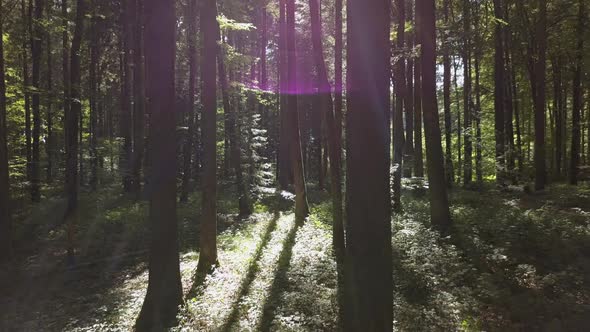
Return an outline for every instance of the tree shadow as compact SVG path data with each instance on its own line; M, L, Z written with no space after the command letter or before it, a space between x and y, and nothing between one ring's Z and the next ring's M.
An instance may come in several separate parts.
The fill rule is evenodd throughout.
M238 320L240 301L246 296L250 290L251 285L255 279L256 275L259 271L259 261L264 250L270 241L272 233L276 228L278 220L280 216L279 212L275 212L271 220L265 230L262 238L258 245L249 265L245 276L242 280L239 287L236 298L231 307L231 310L226 319L224 325L219 329L222 331L231 331L231 327Z
M284 241L278 261L276 270L273 277L273 281L267 296L262 307L262 315L255 330L260 331L270 331L275 312L280 302L281 294L283 293L288 282L287 274L290 266L297 233L302 224L295 222L295 223Z

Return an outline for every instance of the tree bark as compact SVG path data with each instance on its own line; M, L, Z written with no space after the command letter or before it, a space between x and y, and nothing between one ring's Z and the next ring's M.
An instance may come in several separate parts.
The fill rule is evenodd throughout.
M191 173L192 167L192 160L195 131L196 115L195 109L196 79L197 58L196 55L196 36L197 0L189 0L185 15L185 19L188 23L188 29L186 37L187 38L188 52L187 56L189 63L188 99L188 133L183 148L183 172L180 202L187 202L190 188Z
M468 187L471 185L472 177L472 156L473 152L472 137L473 125L471 106L471 37L471 13L470 2L467 0L463 0L463 27L465 36L463 42L463 76L464 80L463 93L463 108L464 112L463 119L464 147L463 183L464 187Z
M203 88L202 95L203 108L202 119L203 163L203 177L202 214L200 230L200 253L198 267L200 273L208 273L217 262L217 203L217 166L216 142L217 142L216 124L217 118L216 65L218 27L216 19L217 11L215 0L207 0L202 3L200 18L202 40L203 60L202 71Z
M43 31L41 23L44 1L40 0L35 0L34 13L33 31L31 47L32 61L32 86L34 90L32 94L32 111L33 119L32 142L31 182L31 200L35 203L39 203L41 198L40 191L40 146L41 124L40 99L41 86L40 83L40 72L42 49Z
M535 183L535 190L544 190L546 183L546 166L545 127L546 117L545 113L546 101L546 94L545 90L546 86L546 76L547 20L547 5L545 0L539 0L539 17L536 28L537 46L537 53L535 57L535 75L531 76L532 81L531 84L535 85L534 93L535 97L534 105L535 113L534 111L535 142L534 147Z
M414 141L415 145L414 152L414 173L416 177L424 177L423 153L422 142L422 96L421 81L422 77L421 68L421 54L414 60L414 84L416 88L414 90ZM422 29L420 19L416 14L414 19L416 47L421 50L420 34Z
M84 18L86 14L86 4L84 0L77 0L75 27L71 46L70 63L70 69L69 94L70 106L65 116L66 148L66 169L65 182L67 198L67 205L65 215L65 219L67 223L68 245L67 251L70 262L73 262L74 256L74 242L75 228L78 218L78 190L79 184L78 161L79 139L78 141L79 124L78 120L81 112L80 55L80 51L84 26Z
M405 127L406 133L405 137L403 165L403 177L412 177L412 168L414 165L414 91L413 74L414 62L413 55L410 55L407 59L406 63L407 69L406 77L407 81L404 105L406 126ZM406 37L406 45L409 50L413 50L415 38L411 31ZM413 20L413 9L411 5L406 7L408 14L407 21L412 22Z
M295 23L295 0L286 0L286 33L288 90L287 101L288 123L290 127L289 134L290 135L289 146L294 179L295 191L295 218L298 223L302 223L309 214L309 208L307 200L307 194L301 146L299 123L299 117L297 103L298 102L296 50Z
M286 19L286 0L279 0L280 11L279 24L279 93L280 131L278 161L278 180L280 189L286 190L292 182L293 176L293 172L290 151L291 148L289 144L291 127L288 121L287 98L289 86L288 87L287 54Z
M174 0L145 0L144 10L145 24L145 43L147 95L149 99L149 110L154 124L150 129L150 149L152 149L149 218L152 236L150 246L148 290L140 313L135 325L136 331L149 331L162 330L175 324L179 305L183 304L183 297L180 275L178 247L178 230L176 210L176 172L177 168L176 149L172 148L176 143L175 96L175 60L176 44L175 35L176 21Z
M145 101L146 99L144 53L143 13L142 9L144 0L136 0L135 8L136 14L135 16L133 42L133 79L134 77L133 88L134 99L133 108L133 144L131 176L132 190L137 199L141 196L141 177L144 154L145 110Z
M47 131L46 136L46 152L47 158L46 177L47 183L53 183L53 166L55 150L55 146L53 130L53 100L54 96L53 85L53 69L52 48L51 33L48 28L45 35L47 43L46 47L47 73L46 80L48 95L47 99L46 122ZM48 5L46 11L47 18L53 16L53 9L51 5Z
M402 209L401 198L401 186L405 140L404 129L404 107L407 107L406 84L406 64L404 51L405 39L405 0L397 0L395 3L397 7L397 50L400 54L395 65L395 73L394 77L396 102L394 114L394 128L393 132L394 138L393 165L394 169L393 176L393 210L400 213Z
M97 2L94 0L92 2L92 12L90 38L90 66L89 70L90 92L90 140L91 168L89 183L91 190L96 190L98 181L98 166L97 133L98 122L97 105L98 91L97 86L98 64L99 58L98 47L99 49L98 41Z
M390 50L389 36L390 18L390 1L380 0L348 0L347 13L348 48L347 57L347 106L348 149L347 158L347 195L346 206L347 218L346 277L351 294L350 301L351 318L344 330L351 331L391 331L393 327L393 295L391 229L390 172L390 153L389 149L390 137L389 124Z
M132 112L132 104L131 100L133 91L133 56L132 52L133 44L133 24L135 21L135 0L124 0L124 10L121 23L123 30L123 75L122 79L123 83L123 91L121 101L120 118L119 122L120 128L120 135L123 139L123 144L121 148L119 159L119 168L121 172L123 189L126 194L132 191L132 178L131 174L132 160L132 134L131 130Z
M584 2L579 0L577 36L576 62L574 71L573 84L573 100L572 128L571 155L569 181L571 185L577 185L578 181L578 168L580 165L580 160L581 144L580 144L581 128L582 89L581 84L583 59L583 46L584 39L583 35L584 31Z
M505 113L504 108L504 83L505 77L503 41L502 34L502 27L500 22L496 22L494 33L495 42L494 69L494 108L495 130L496 156L496 178L499 185L504 181L505 165L505 124L504 117ZM498 19L502 19L503 15L502 4L502 0L494 0L494 14Z
M454 180L453 159L452 154L452 132L451 99L451 67L449 51L450 47L451 47L449 39L449 14L450 0L443 0L444 21L446 26L444 33L443 48L442 46L443 54L443 88L444 108L445 130L445 146L446 156L445 158L447 186L451 188L453 184Z
M31 120L30 89L28 57L27 49L29 49L27 42L27 35L29 38L29 43L32 44L32 5L30 0L29 3L28 10L24 0L21 0L21 9L22 19L24 23L24 32L25 38L23 38L22 53L22 64L23 86L25 117L25 131L26 175L27 180L31 181L32 175L32 139Z
M4 48L4 43L3 38L0 38L0 262L9 261L12 257L12 226L10 208L10 186L9 182L7 138L6 94L5 71ZM0 36L3 36L4 13L3 8L2 1L0 1Z
M441 142L441 134L439 122L436 89L436 57L435 0L429 0L417 1L417 14L422 27L421 32L422 56L421 55L422 77L423 107L427 155L427 161L430 201L431 223L444 234L448 232L451 224L448 199L445 180L444 160Z

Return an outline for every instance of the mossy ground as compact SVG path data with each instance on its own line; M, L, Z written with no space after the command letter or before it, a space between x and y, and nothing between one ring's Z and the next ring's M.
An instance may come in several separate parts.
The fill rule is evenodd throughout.
M579 331L590 325L590 187L584 184L578 188L555 184L543 194L532 195L516 190L488 189L482 192L454 189L451 195L452 213L455 224L450 236L442 238L428 226L428 198L420 189L409 190L403 195L404 212L393 217L394 312L396 331L509 330ZM185 204L179 204L181 263L185 305L180 309L178 331L257 331L331 331L337 329L337 288L336 267L331 248L330 204L327 194L311 189L312 214L304 226L295 225L287 195L267 198L256 204L256 213L247 219L237 220L237 207L231 190L223 190L219 210L219 265L211 275L196 283L194 275L198 258L198 228L200 197L196 194ZM134 201L119 194L119 187L112 186L95 193L84 193L77 242L79 248L76 263L72 268L65 260L64 229L60 222L64 201L50 198L34 208L24 208L17 213L16 225L18 264L0 269L0 331L128 331L138 313L147 287L146 244L149 235L146 229L147 203Z

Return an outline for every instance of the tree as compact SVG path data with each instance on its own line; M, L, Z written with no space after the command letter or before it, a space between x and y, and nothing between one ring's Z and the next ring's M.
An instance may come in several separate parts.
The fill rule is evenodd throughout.
M40 81L40 72L42 49L43 32L41 23L44 1L40 0L35 0L33 31L31 46L32 62L32 86L34 90L32 94L33 127L32 136L32 151L31 174L31 198L33 202L40 202L40 140L41 124L40 101L40 94L41 90Z
M135 0L123 0L123 12L121 16L122 36L123 58L122 73L122 90L119 127L120 136L123 138L123 144L120 151L119 166L122 172L122 177L123 191L127 193L132 191L132 178L131 174L132 162L132 150L133 146L131 126L132 116L133 71L133 55L132 51L133 47L133 25L135 21L136 10L135 7Z
M423 156L422 139L422 90L420 89L421 85L421 59L419 55L414 62L414 84L416 88L414 90L414 140L415 144L414 153L414 168L415 176L420 177L424 176ZM416 47L421 51L421 43L419 38L421 27L421 23L417 14L414 19L415 23L415 33Z
M470 38L471 30L471 10L469 0L463 0L463 19L464 35L465 33L463 44L463 75L464 81L463 92L464 98L463 102L464 114L463 118L464 146L464 168L463 183L465 187L471 186L472 176L472 157L473 149L471 135L472 137L472 129L471 94L471 42Z
M584 32L584 21L585 17L584 6L584 2L580 0L578 6L578 18L577 37L578 35L576 54L576 62L574 71L573 86L573 95L572 132L571 150L570 169L570 184L577 185L578 181L578 169L580 162L580 158L581 146L580 142L581 130L581 119L582 97L581 80L582 72Z
M79 184L78 157L79 142L78 140L79 122L78 122L82 107L81 94L80 51L84 26L84 18L86 14L86 5L85 0L77 0L75 27L71 46L70 63L70 74L68 100L70 101L70 105L65 116L66 146L66 169L65 182L67 198L67 205L64 219L66 220L68 229L68 256L71 262L73 262L74 256L74 236L75 228L78 218L78 188Z
M501 22L503 15L502 4L502 0L494 0L494 15L499 20L495 22L494 38L495 42L494 65L494 108L495 130L496 152L496 177L499 184L503 181L504 173L504 156L505 152L504 121L504 79L505 75L504 64L504 54Z
M291 129L288 122L287 97L289 87L288 78L287 39L286 34L287 30L286 17L286 0L279 0L279 9L280 13L279 20L279 41L278 45L279 61L279 96L280 102L279 109L280 113L279 148L277 162L277 176L280 188L284 190L292 183L293 173L290 151L291 148L289 144L290 138L289 132Z
M287 105L289 132L289 147L294 178L295 192L295 217L297 222L303 222L309 213L309 208L307 200L307 195L301 145L299 126L299 117L297 103L297 76L295 29L295 0L286 0L286 32L288 88Z
M0 38L0 262L4 262L12 257L12 229L10 209L10 199L9 194L10 190L8 166L7 134L6 111L6 93L5 72L4 49L4 43L3 38ZM3 1L0 0L0 36L3 36L4 15L3 6Z
M202 273L208 273L217 262L217 206L216 201L217 197L216 168L217 161L216 148L216 120L217 104L216 81L216 65L218 27L216 19L217 13L216 0L205 0L202 4L200 15L200 20L202 39L202 76L203 84L202 97L203 111L202 116L203 166L203 177L202 214L200 230L200 251L198 267L198 271Z
M454 175L452 153L452 133L451 98L451 62L450 57L449 22L449 14L450 0L444 0L443 4L444 20L445 24L443 45L442 49L443 53L443 87L444 109L445 131L445 152L446 150L445 158L447 185L451 188L454 181Z
M351 292L349 299L352 318L344 330L353 331L391 331L393 327L393 297L391 227L391 214L389 180L390 154L389 150L390 134L388 125L390 64L389 29L390 25L390 1L378 0L348 0L347 29L348 33L347 54L347 127L348 131L347 176L346 186L347 192L346 208L347 218L346 276Z
M402 208L401 201L401 185L403 162L405 138L404 131L404 106L407 106L405 69L406 65L404 51L405 39L405 0L396 0L397 12L397 50L399 53L394 69L395 99L396 103L394 113L394 127L393 134L394 138L393 165L394 169L393 176L393 208L396 212L400 212Z
M53 83L53 69L52 48L51 33L49 29L47 29L45 37L47 42L46 52L47 68L47 74L46 79L48 92L46 118L46 127L47 132L46 137L46 149L47 161L46 176L48 184L53 182L53 166L55 150L55 141L53 131L53 100L54 96ZM51 0L47 7L46 12L47 17L53 16L53 4Z
M175 33L176 27L175 2L171 0L144 0L146 74L148 105L153 125L150 129L151 168L149 221L152 235L150 245L148 290L135 326L137 331L159 331L174 324L178 308L182 303L182 286L180 276L178 245L178 230L176 210L176 149L172 148L176 143L175 102L175 60L176 46Z
M136 12L135 16L133 40L132 39L133 47L133 96L133 147L131 167L131 172L132 190L138 199L141 191L141 172L143 163L144 147L145 109L145 103L146 95L145 91L144 66L144 45L142 3L145 0L136 0L134 11Z
M420 37L422 46L421 50L422 82L422 95L427 156L427 168L429 184L430 201L431 223L443 233L448 232L451 222L448 199L445 180L444 161L441 143L441 134L438 115L438 109L436 91L436 35L435 0L419 0L417 4L417 15L419 15L422 28Z
M534 73L531 77L531 84L535 86L533 90L534 100L534 124L535 132L534 147L535 183L535 190L544 190L546 183L546 167L545 128L546 116L545 112L546 102L546 72L547 14L547 5L545 0L538 0L539 12L539 17L536 27L537 49L534 58Z
M414 87L413 76L414 62L413 55L409 55L406 62L407 70L406 78L407 80L404 105L406 126L405 127L406 133L405 137L403 165L404 169L404 177L412 177L412 167L414 164L413 157L414 159ZM413 53L414 41L413 32L409 32L406 41L406 45ZM405 6L409 14L406 21L413 22L413 10L412 6Z
M186 37L188 46L187 51L187 55L189 63L188 99L188 131L183 148L183 173L180 201L187 203L191 176L191 162L194 142L196 119L195 105L196 83L197 58L196 37L197 0L189 0L185 16L188 23L188 29Z

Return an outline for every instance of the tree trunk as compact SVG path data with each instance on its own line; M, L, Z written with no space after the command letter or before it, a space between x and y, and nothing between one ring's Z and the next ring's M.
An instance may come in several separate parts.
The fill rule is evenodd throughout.
M91 190L95 191L97 187L98 179L97 129L98 125L97 103L98 93L97 86L98 64L99 59L98 56L98 40L97 7L98 3L94 0L92 2L92 10L93 10L91 22L90 39L90 66L89 70L90 92L90 143L91 169L89 183Z
M394 137L393 165L394 169L393 176L393 210L400 213L402 209L401 198L401 186L405 140L403 119L404 121L404 107L408 105L408 99L406 95L406 64L404 55L405 35L405 0L397 0L395 3L397 7L397 51L403 56L399 56L394 68L395 72L394 79L396 101L394 115L394 129L393 133Z
M416 177L424 177L423 153L422 142L422 103L421 74L421 51L420 54L414 61L414 83L416 88L414 90L414 141L415 145L414 154L414 172ZM417 14L414 19L416 46L421 49L420 33L422 28Z
M55 146L53 130L53 100L54 96L53 85L53 67L52 50L51 33L49 29L47 29L45 37L47 42L46 54L47 66L47 92L48 90L46 117L46 150L47 160L46 177L47 183L53 183L53 166L55 150ZM48 5L46 11L47 18L53 16L52 6Z
M145 77L144 55L143 14L142 9L144 0L136 0L135 9L136 12L134 25L133 52L134 61L133 74L134 81L133 86L134 101L133 106L133 147L131 177L132 191L138 199L141 195L141 177L144 153L145 105L146 96L145 87Z
M22 18L25 25L25 38L23 39L22 52L23 87L25 115L25 132L26 164L26 178L30 181L32 177L32 144L31 140L32 136L31 125L31 110L30 101L29 84L30 86L29 78L28 51L27 53L28 45L26 36L29 36L30 43L32 44L32 26L31 1L29 1L29 7L27 11L26 7L25 0L21 0L21 6Z
M421 60L422 74L423 107L427 155L427 162L430 198L431 223L443 233L448 233L451 223L444 170L444 161L441 143L441 133L439 124L436 88L436 56L435 1L431 0L417 1L417 14L422 27L421 32L422 55Z
M4 49L4 43L3 38L0 38L0 262L5 262L12 258L12 228L10 208L10 186L9 181L7 139L6 93L5 72ZM3 36L4 13L3 8L2 1L0 1L0 36Z
M412 177L412 168L414 164L414 89L413 76L414 60L410 54L406 62L407 70L406 77L407 81L404 105L406 126L405 127L406 133L405 137L403 165L403 177ZM414 44L414 37L411 31L406 37L406 45L409 50L413 50ZM412 22L413 20L413 9L411 5L405 7L408 11L407 21Z
M464 111L463 120L464 144L464 166L463 183L465 187L471 186L472 176L472 155L473 151L472 140L472 128L471 99L471 42L470 38L471 30L471 13L470 2L467 0L463 0L463 7L464 38L463 63L463 76L464 80L463 93L463 107Z
M196 35L197 5L197 0L189 0L185 15L185 19L188 23L187 39L188 51L187 57L189 62L188 103L188 133L183 148L183 171L180 201L187 202L190 188L191 172L192 168L191 164L195 132L196 114L195 109L196 79L196 68L197 64L196 51Z
M216 61L218 32L216 0L207 0L202 3L200 18L203 56L202 69L203 90L202 95L203 110L202 117L203 165L203 177L202 214L200 230L200 253L198 267L200 273L208 273L217 262L217 203L217 163L216 144L217 140L216 125L217 98L216 85Z
M504 117L505 113L504 108L504 82L505 78L503 41L502 34L502 27L500 22L496 22L494 33L495 43L494 68L494 108L495 130L496 156L496 175L497 181L500 185L504 181L505 165L505 130L504 126L505 124ZM502 19L503 15L502 4L502 0L494 0L494 14L498 19Z
M390 47L389 38L390 16L390 2L381 0L348 0L347 13L348 48L347 55L347 96L348 100L347 125L348 138L347 169L347 195L346 206L347 218L346 277L351 294L350 299L351 320L344 330L351 331L391 331L393 327L393 289L392 270L390 176L389 169L390 163L388 115L389 111Z
M295 23L295 0L286 0L286 32L288 88L287 104L288 120L290 139L290 146L289 146L295 186L295 218L298 223L302 223L309 213L309 208L307 200L305 177L301 148L300 132L299 127L299 117L297 103L298 96L297 93L297 77L296 48Z
M123 38L123 92L121 100L120 119L120 135L123 139L123 144L121 148L119 160L119 167L122 177L123 191L127 193L131 192L132 188L132 179L130 170L132 166L132 134L131 130L132 112L132 104L131 100L133 91L132 83L133 79L133 56L132 52L133 40L133 24L135 21L135 0L124 0L124 12L122 16Z
M449 37L449 29L447 26L444 32L444 37L442 51L443 49L443 90L444 106L445 128L446 174L447 184L450 189L454 181L454 175L452 153L452 132L451 99L451 67L449 51L450 47L451 47ZM444 21L446 26L449 25L449 14L450 0L444 0L443 6L444 14Z
M66 152L66 169L65 182L67 198L67 205L65 215L65 219L67 223L68 243L68 255L70 262L73 262L74 256L74 233L78 218L78 189L79 185L78 162L78 158L79 142L78 138L79 124L78 120L81 112L81 87L80 80L81 76L80 69L80 50L84 28L83 24L86 13L86 4L84 0L77 0L75 27L71 48L70 61L70 72L69 97L70 103L69 112L65 114Z
M40 85L40 72L42 49L43 30L41 23L44 1L40 0L35 0L34 13L33 31L31 48L32 56L32 86L34 90L32 94L33 132L32 130L32 152L31 175L31 200L36 203L40 202L41 197L40 192L40 146L41 124L40 99L41 86Z
M136 331L149 331L162 330L175 324L179 305L183 304L183 297L180 275L178 247L178 229L176 211L176 149L172 148L176 143L175 102L175 83L174 76L176 43L175 36L176 22L174 0L145 0L145 42L147 95L149 99L150 112L154 125L150 128L152 156L151 162L152 172L149 215L151 233L158 236L151 236L149 264L149 280L147 293L135 326Z
M535 75L531 76L532 84L536 86L534 95L536 96L534 104L535 114L534 112L535 142L534 146L535 182L535 190L544 190L546 183L546 176L545 127L546 117L545 112L546 96L545 87L546 72L547 14L547 5L545 0L539 0L539 18L536 29L536 34L538 46L537 53L535 57Z
M291 160L289 140L291 127L288 120L287 101L288 90L287 53L286 22L286 0L279 0L280 11L279 24L279 97L280 103L279 107L280 115L280 132L278 162L278 180L280 189L286 190L292 182L293 174L292 164Z
M583 35L584 31L584 2L581 0L579 1L578 20L576 59L573 82L573 102L572 125L572 130L571 153L569 181L571 185L577 185L578 181L578 168L580 165L580 157L581 147L580 143L581 129L581 116L580 116L582 105L582 89L581 85L583 58L583 45L584 39Z

